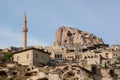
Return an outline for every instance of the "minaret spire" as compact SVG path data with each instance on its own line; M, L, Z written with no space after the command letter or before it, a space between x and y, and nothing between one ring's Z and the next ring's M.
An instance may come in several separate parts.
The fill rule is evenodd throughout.
M23 27L22 32L23 30L23 49L26 49L27 47L27 33L28 31L27 26L27 22L26 13L24 13L24 18Z

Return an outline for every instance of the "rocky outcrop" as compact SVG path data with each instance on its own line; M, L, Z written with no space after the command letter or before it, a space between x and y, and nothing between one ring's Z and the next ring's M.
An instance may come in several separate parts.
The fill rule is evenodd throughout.
M118 80L115 78L115 74L113 77L110 73L110 70L108 69L101 69L99 73L98 71L95 75L94 73L94 80Z
M111 76L109 72L107 70L103 69L102 68L101 73L103 78L101 79L104 80L114 80Z
M36 73L38 74L31 76L26 80L93 80L92 77L93 76L89 74L80 68L80 66L74 65L69 65L68 63L68 65L56 67L55 69L48 71L48 73L47 74L38 70Z
M90 33L76 29L77 28L66 27L62 26L64 27L61 27L57 30L55 39L54 44L54 45L59 46L71 46L75 44L77 44L87 46L91 46L100 44L104 44L103 40L100 38Z

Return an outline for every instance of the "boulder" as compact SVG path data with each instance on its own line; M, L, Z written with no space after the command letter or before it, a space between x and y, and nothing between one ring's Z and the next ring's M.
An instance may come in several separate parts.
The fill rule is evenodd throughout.
M17 65L15 64L13 64L7 63L6 66L8 68L13 68Z
M57 74L53 74L49 73L48 76L49 76L49 80L61 80L60 76Z
M42 72L38 72L38 74L37 75L39 79L47 78L48 79L49 78L48 75Z
M102 69L101 72L102 76L102 80L113 80L113 79L110 75L108 70L104 69Z

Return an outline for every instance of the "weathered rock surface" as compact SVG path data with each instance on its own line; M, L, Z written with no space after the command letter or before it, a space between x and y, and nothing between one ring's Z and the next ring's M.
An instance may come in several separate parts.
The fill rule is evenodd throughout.
M110 74L109 69L101 69L99 73L98 71L94 76L94 80L116 80L114 75L114 77L113 78Z
M91 46L100 44L104 44L103 40L100 38L90 33L76 29L77 28L66 27L62 26L64 27L61 27L57 30L55 39L54 44L54 45L59 46L71 46L75 44L78 44L86 46Z
M92 77L92 75L88 73L83 70L78 66L68 65L64 65L66 66L61 66L57 67L54 69L49 71L47 74L43 72L39 71L37 71L37 75L33 76L29 76L31 77L26 80L93 80Z
M103 69L102 68L101 73L103 78L101 79L104 80L114 80L110 75L108 71Z

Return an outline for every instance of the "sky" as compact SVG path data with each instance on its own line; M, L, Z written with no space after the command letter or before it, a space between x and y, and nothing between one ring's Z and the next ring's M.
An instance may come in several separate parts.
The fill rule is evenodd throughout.
M28 46L48 46L53 44L55 37L56 31L59 27L63 26L70 27L78 28L78 29L92 33L99 37L101 37L103 39L104 43L111 45L116 44L120 44L120 18L120 0L0 0L0 48L6 48L11 46L20 47L23 45L23 35L22 31L24 14L26 12L27 19L28 35Z

